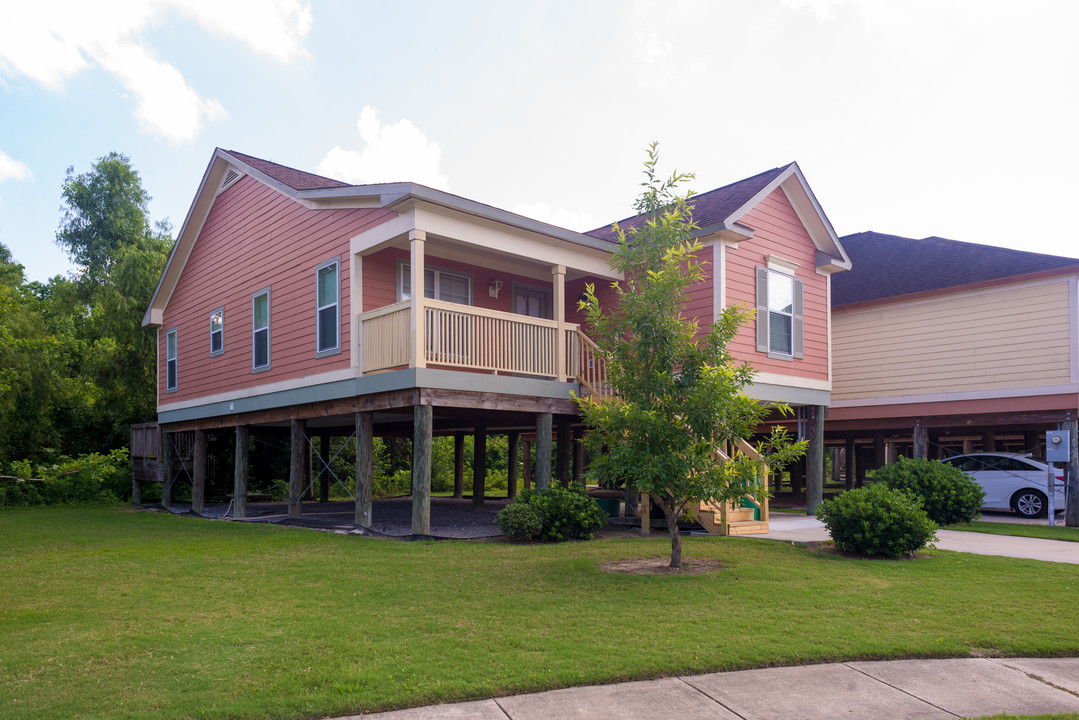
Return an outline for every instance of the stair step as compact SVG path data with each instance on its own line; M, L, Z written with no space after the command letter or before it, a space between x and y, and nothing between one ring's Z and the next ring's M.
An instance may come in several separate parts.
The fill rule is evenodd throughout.
M753 520L751 521L741 521L728 523L728 535L736 535L765 534L769 532L769 526L767 522Z

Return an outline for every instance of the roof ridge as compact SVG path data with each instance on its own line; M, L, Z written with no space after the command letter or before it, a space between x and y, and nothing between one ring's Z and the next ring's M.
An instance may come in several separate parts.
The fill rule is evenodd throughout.
M295 190L305 190L342 187L355 187L352 184L271 161L234 150L223 151ZM318 181L324 181L321 185Z

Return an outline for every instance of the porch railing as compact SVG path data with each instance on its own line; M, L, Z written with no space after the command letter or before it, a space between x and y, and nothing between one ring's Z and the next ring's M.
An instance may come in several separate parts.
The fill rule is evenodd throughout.
M364 372L369 372L411 365L411 344L410 340L411 302L407 300L360 314L360 321L362 337L362 360L361 367Z
M423 364L491 372L553 378L559 377L559 324L555 321L424 298L419 312L423 318L423 327L417 329L421 338ZM362 371L366 373L416 365L412 321L413 301L407 300L359 314ZM605 398L612 396L603 361L595 343L582 332L577 324L564 323L563 330L564 371L568 379L576 379L584 391Z

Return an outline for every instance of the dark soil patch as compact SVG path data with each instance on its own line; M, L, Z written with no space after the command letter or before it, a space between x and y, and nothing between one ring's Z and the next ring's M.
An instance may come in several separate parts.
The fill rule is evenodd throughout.
M678 569L669 567L669 557L659 558L642 558L621 560L605 564L601 567L606 572L637 575L701 575L716 572L725 568L719 560L705 559L683 559L682 568Z

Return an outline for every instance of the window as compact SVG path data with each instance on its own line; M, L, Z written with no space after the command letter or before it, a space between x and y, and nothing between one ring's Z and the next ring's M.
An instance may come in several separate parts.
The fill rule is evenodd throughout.
M456 273L438 268L425 268L424 277L424 296L428 298L468 305L472 305L472 278L468 275ZM403 300L411 298L411 272L409 263L400 263L398 267L399 283L399 299Z
M210 356L222 355L224 351L223 344L223 306L214 311L210 317Z
M177 329L172 329L167 333L166 346L166 392L174 392L178 389L177 346Z
M339 260L335 258L320 265L316 270L317 282L316 298L317 312L317 329L316 358L340 352L339 335Z
M771 357L781 359L799 359L804 357L803 316L803 283L788 272L784 272L762 267L756 267L756 297L757 303L756 324L756 344L758 352L765 352Z
M253 294L252 299L252 309L253 313L252 328L252 346L253 372L260 372L270 369L270 292L268 288Z
M767 296L768 294L769 351L779 353L793 355L793 320L794 278L784 274L769 271Z

